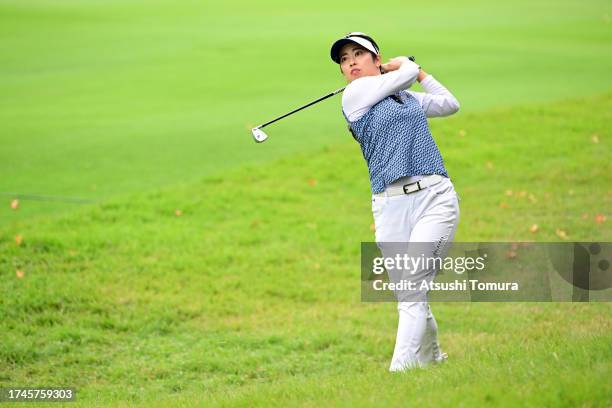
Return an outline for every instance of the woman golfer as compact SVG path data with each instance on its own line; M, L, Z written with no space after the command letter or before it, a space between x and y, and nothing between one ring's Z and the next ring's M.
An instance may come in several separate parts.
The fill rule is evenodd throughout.
M397 57L382 65L378 44L370 37L360 32L353 32L335 42L331 49L331 59L340 65L341 72L349 83L343 93L342 110L355 140L359 143L369 171L377 243L385 257L396 256L400 252L415 257L444 257L453 238L459 221L459 198L445 168L442 157L429 129L427 117L448 116L458 111L459 103L447 89L407 57ZM437 337L437 324L427 301L427 290L395 292L398 303L399 319L395 347L389 371L399 371L445 360L448 356L440 350ZM387 268L390 280L408 279L432 282L437 271L435 267L426 267L424 262L419 267L409 271L399 268ZM426 92L406 91L415 81L419 81Z

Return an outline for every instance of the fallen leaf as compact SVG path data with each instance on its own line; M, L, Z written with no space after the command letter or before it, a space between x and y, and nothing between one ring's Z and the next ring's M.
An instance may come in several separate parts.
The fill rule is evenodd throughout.
M502 201L499 205L500 208L508 208L508 204L507 203Z
M506 257L511 259L516 258L517 254L515 251L514 251L511 250L506 252Z
M466 131L464 129L460 129L458 133L460 137L465 137L466 135Z
M533 203L537 202L537 200L535 196L534 195L530 193L528 196L528 199Z
M599 137L597 133L594 133L591 137L592 142L596 144L599 143Z
M320 269L320 264L319 263L315 263L314 266L315 269Z
M376 230L375 225L373 222L370 226L370 230L373 231L375 231Z
M21 244L23 240L23 239L22 235L19 234L15 236L15 241L17 245L21 245Z
M314 186L318 184L318 181L315 179L311 179L313 178L309 179L308 178L308 183L310 186Z
M17 210L19 207L19 200L17 199L13 199L11 203L11 207L13 210Z
M493 169L494 166L492 162L491 161L487 161L486 164L487 169Z
M588 219L589 216L588 213L583 213L581 217L583 218L581 219L586 219L584 220Z
M539 229L539 228L538 224L533 224L529 229L531 233L536 233Z
M253 220L250 225L251 225L252 228L256 228L259 224L259 220Z
M17 278L21 279L22 278L24 277L25 273L23 270L16 270L16 274Z
M600 213L595 216L595 222L599 224L605 222L606 218L607 217L603 214Z
M572 189L568 190L568 195L574 195L574 191L575 190Z
M568 239L568 235L567 234L564 230L560 229L556 229L556 231L555 232L558 237L565 240Z
M178 217L182 216L183 213L182 212L180 209L176 209L175 211L175 215Z
M513 191L511 190L506 190L505 193L506 196L511 196L513 195Z
M518 196L522 198L526 196L527 194L527 192L523 190L524 191L520 191L518 194Z

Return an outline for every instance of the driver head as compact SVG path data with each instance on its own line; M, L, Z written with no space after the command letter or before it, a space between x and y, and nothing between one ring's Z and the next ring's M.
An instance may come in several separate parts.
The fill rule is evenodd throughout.
M260 143L265 141L268 137L262 130L256 127L252 129L252 133L254 138L256 142Z

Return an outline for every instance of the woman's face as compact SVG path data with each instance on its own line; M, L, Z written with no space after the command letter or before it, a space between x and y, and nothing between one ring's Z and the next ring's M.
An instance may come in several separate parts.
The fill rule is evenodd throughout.
M354 43L350 43L343 46L340 51L340 65L341 71L349 83L351 81L364 76L371 76L380 75L380 55L373 58L373 54L360 45Z

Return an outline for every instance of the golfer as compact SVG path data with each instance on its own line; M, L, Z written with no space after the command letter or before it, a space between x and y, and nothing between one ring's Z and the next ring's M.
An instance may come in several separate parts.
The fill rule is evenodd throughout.
M420 257L426 247L424 256L444 257L454 237L459 220L459 198L449 177L441 155L428 126L427 117L448 116L458 111L459 103L447 89L418 65L405 56L395 57L382 65L378 44L370 37L360 32L353 32L334 42L331 48L331 59L340 65L341 72L349 83L343 93L342 110L350 131L360 146L368 168L372 194L372 209L374 218L376 241L385 256L393 256L398 245L385 247L385 243L403 243L404 252ZM400 371L446 360L447 354L441 352L437 336L437 324L427 301L427 293L397 293L399 318L395 346L389 370ZM432 281L437 270L423 268L412 272L411 277ZM406 271L388 270L391 281L406 275ZM407 90L415 81L419 81L426 92L416 92Z

